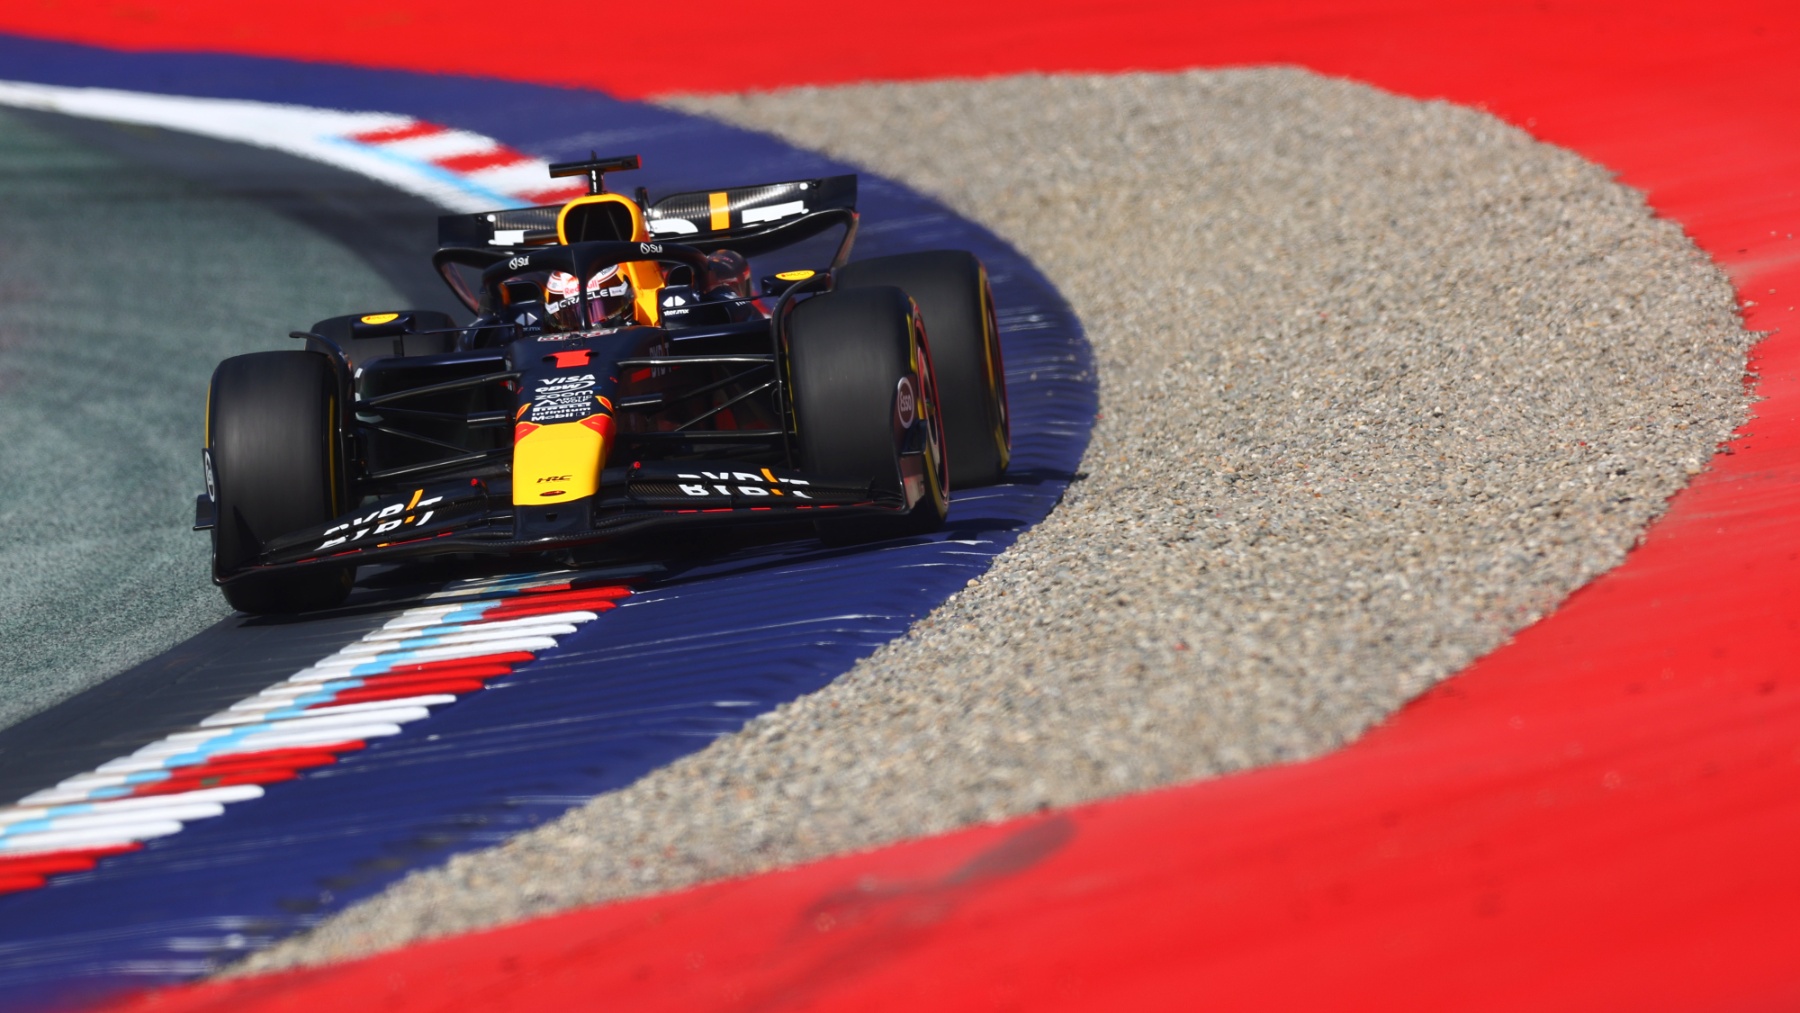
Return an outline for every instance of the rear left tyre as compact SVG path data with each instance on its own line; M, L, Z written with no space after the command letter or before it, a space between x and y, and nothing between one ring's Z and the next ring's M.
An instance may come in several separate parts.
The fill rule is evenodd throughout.
M943 426L951 457L950 480L959 490L1001 482L1010 461L1010 424L1004 368L990 283L980 259L965 251L944 250L895 255L853 262L836 271L835 285L838 291L880 286L898 287L916 302L923 320L940 393Z
M303 350L250 353L226 359L214 372L209 393L207 441L213 473L216 513L213 531L214 579L231 577L260 559L268 540L335 519L344 511L345 485L339 454L338 387L332 364L321 355ZM303 612L341 605L352 585L353 567L330 567L278 573L244 575L221 585L229 605L250 614Z

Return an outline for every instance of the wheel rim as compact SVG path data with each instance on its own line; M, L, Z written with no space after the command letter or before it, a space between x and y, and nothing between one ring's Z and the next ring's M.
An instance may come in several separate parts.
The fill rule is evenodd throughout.
M944 442L939 410L938 392L929 352L929 345L922 325L915 316L915 332L918 336L917 370L919 377L922 407L920 419L927 429L926 453L930 467L926 470L933 476L935 487L928 492L947 510L950 491L947 448Z
M983 268L980 288L984 320L984 349L987 359L987 392L995 426L994 434L1003 466L1010 462L1010 414L1004 378L1004 365L996 312L985 270Z

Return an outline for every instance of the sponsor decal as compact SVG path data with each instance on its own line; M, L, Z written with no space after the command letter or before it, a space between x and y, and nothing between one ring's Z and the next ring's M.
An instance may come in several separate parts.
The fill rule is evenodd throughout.
M790 496L804 500L812 498L799 488L810 484L807 480L777 477L765 467L760 474L734 471L683 473L677 475L678 484L683 494L692 497L705 497L738 495L751 497Z
M647 223L650 232L656 235L690 235L699 233L701 229L698 225L684 218L671 217L651 220Z
M202 449L202 456L203 470L206 495L216 503L217 499L217 485L212 457L210 449Z
M406 503L397 501L372 510L365 516L341 523L325 531L326 540L319 545L315 552L320 552L336 547L350 545L410 527L420 527L429 522L435 512L430 507L443 501L443 495L423 498L423 489L417 489Z
M741 213L741 218L745 225L774 221L784 218L805 213L806 209L804 202L799 200L764 207L744 209Z
M560 375L543 378L538 381L538 395L550 392L591 389L597 384L596 374L586 373L578 375Z
M507 263L508 268L512 270L517 270L530 265L532 257L528 256L517 256L510 259Z
M582 391L541 398L533 403L529 421L538 425L578 420L594 414L597 402L588 392Z
M596 374L585 373L580 375L554 376L539 380L530 405L529 422L539 425L578 420L595 413L598 400L592 389L596 384Z
M390 312L365 315L360 318L360 322L366 325L378 325L390 323L398 319L399 314Z
M663 252L663 245L652 243L640 243L640 252L644 254L659 254Z
M779 272L774 276L779 280L793 282L807 279L813 277L817 272L807 269Z
M901 428L910 428L916 419L916 397L913 383L911 377L903 377L898 381L895 404L896 417Z
M559 299L563 299L575 296L578 290L578 283L575 276L565 272L557 271L551 273L546 282L546 288L549 294ZM516 260L529 258L514 258Z

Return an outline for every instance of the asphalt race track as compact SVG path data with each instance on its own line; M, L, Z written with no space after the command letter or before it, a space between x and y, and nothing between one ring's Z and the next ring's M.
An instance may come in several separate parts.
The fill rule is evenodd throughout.
M378 742L332 769L253 803L254 817L203 822L143 853L108 860L95 872L7 898L8 916L0 925L0 977L18 1001L65 1001L138 983L192 976L370 892L419 862L499 839L734 729L762 710L818 687L966 581L1054 502L1082 449L1093 396L1085 349L1072 318L1031 267L984 232L903 189L864 175L861 254L945 245L977 250L989 265L1002 303L1010 369L1026 371L1014 382L1015 462L1009 484L958 498L945 535L873 553L832 554L810 541L660 567L629 566L583 577L632 583L633 635L587 636L613 625L605 617L521 673L526 682L497 684L428 722L430 734ZM591 143L627 146L645 155L644 183L659 192L705 185L698 151L737 150L736 172L793 179L842 169L764 138L668 113L573 93L501 85L502 102L469 100L494 85L224 59L122 59L60 46L7 42L9 73L48 81L160 88L178 94L224 93L388 108L455 124L468 108L506 110L467 125L552 157L571 157ZM453 574L400 572L332 616L300 623L224 621L183 645L0 732L5 786L30 792L133 750L250 694L388 620ZM121 158L140 157L193 192L221 184L230 208L293 231L299 221L323 237L345 239L344 222L387 230L354 245L392 285L292 295L332 307L357 294L377 307L425 298L394 253L418 241L419 207L264 151L237 152L211 141L160 144L140 131L62 124L63 135ZM284 330L326 315L283 302ZM620 126L605 138L554 131L598 122ZM280 802L296 821L284 827L269 805ZM311 239L344 263L346 249Z

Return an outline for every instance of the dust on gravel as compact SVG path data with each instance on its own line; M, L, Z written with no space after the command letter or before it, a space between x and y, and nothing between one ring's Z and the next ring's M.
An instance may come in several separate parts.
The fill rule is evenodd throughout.
M1083 319L1099 358L1102 408L1079 480L1048 519L999 558L988 575L830 686L535 832L425 872L245 965L246 971L331 959L582 903L658 891L1032 811L1321 753L1343 744L1618 562L1645 526L1746 414L1744 332L1726 279L1679 231L1601 169L1474 111L1281 68L1167 75L1042 77L843 88L679 101L680 107L760 128L893 176L993 228L1042 267Z

